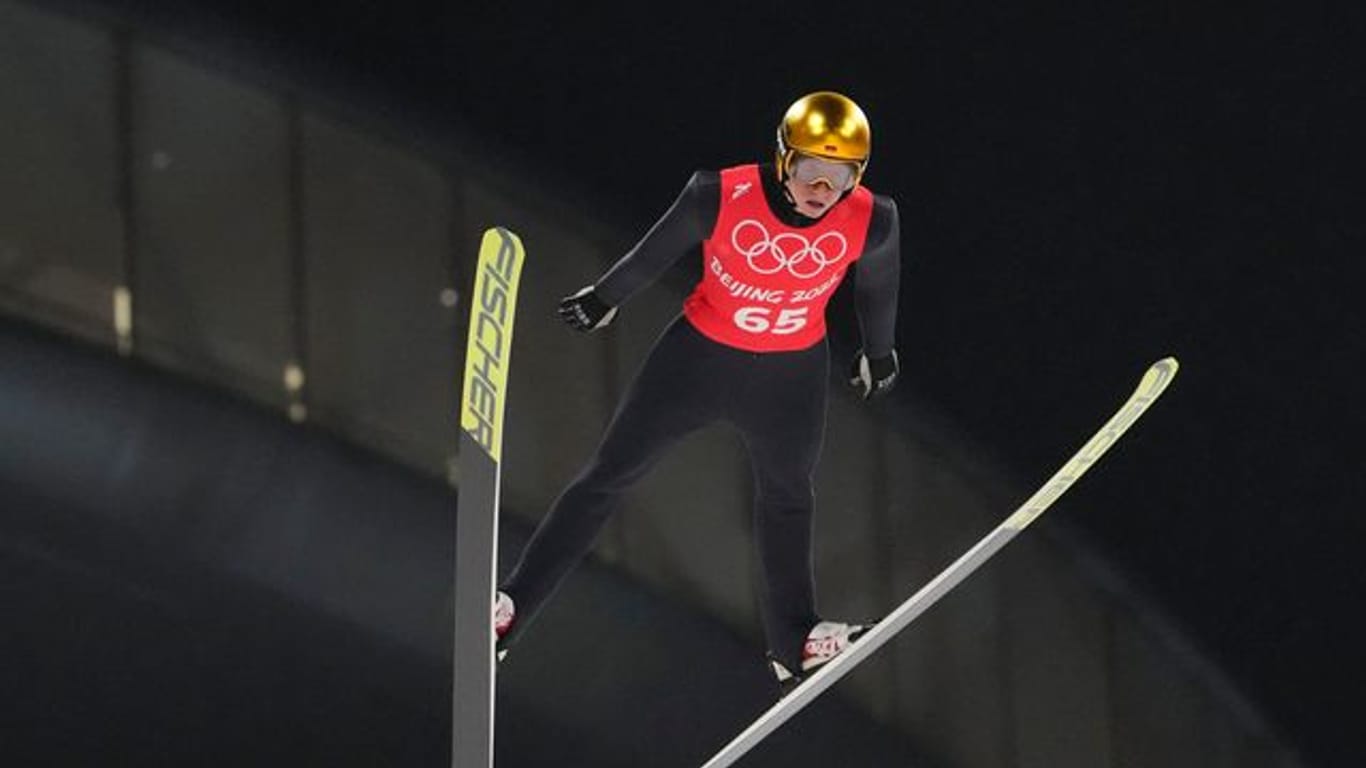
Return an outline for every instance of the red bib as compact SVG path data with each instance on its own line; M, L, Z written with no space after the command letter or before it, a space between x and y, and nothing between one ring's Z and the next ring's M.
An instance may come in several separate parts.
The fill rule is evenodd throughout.
M810 226L799 228L784 225L768 208L757 164L721 170L721 203L715 228L703 245L703 277L684 303L684 314L701 333L720 343L757 353L806 349L825 338L825 307L849 268L861 255L873 209L873 194L861 185Z

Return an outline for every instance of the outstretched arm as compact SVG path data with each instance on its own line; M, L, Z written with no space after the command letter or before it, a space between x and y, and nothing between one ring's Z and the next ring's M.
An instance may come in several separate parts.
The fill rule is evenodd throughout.
M608 326L616 316L617 308L638 291L656 280L685 253L708 236L715 224L719 209L719 173L697 171L672 205L637 244L608 270L595 284L587 286L560 301L559 314L570 326L581 331L593 331Z
M709 236L715 225L719 209L720 181L717 172L698 171L694 174L672 205L635 246L608 270L595 284L595 292L609 306L619 306L642 288L654 282L685 253Z

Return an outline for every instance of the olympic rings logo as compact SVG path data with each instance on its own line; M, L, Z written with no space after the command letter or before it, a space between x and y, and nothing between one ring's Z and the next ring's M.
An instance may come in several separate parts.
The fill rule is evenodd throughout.
M747 259L750 268L758 274L770 275L785 269L793 276L802 279L817 277L826 267L841 261L848 252L847 239L838 231L828 232L810 241L799 233L783 232L773 238L761 222L747 218L736 225L731 234L731 242L736 251Z

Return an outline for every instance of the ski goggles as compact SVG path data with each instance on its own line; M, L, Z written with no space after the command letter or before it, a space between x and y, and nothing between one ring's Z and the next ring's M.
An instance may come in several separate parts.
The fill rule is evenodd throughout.
M789 175L798 182L810 185L823 181L833 189L842 192L852 188L858 177L858 166L852 162L834 161L808 155L796 154L789 164Z

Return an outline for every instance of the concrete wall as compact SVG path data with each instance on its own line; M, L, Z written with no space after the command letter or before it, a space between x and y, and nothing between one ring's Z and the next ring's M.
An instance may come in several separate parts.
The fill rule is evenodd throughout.
M468 273L481 229L497 224L519 231L530 253L517 332L506 455L508 515L533 524L592 449L620 391L680 300L677 276L632 302L611 332L589 337L564 332L553 315L555 300L595 277L638 233L615 231L503 168L414 149L338 118L300 94L223 74L141 38L9 0L0 4L0 310L130 353L159 367L210 383L284 414L294 404L294 414L435 477L447 473L454 459L454 402ZM862 669L841 690L867 712L913 738L939 765L967 767L1290 766L1299 764L1211 670L1123 592L1101 585L1049 531L1051 521L1024 536ZM822 609L833 617L872 617L888 611L988 531L1029 491L979 460L925 402L862 404L836 394L818 484L818 568ZM722 618L759 650L749 523L750 477L742 449L729 431L715 427L687 441L638 489L600 542L599 555L648 585ZM115 298L122 289L132 298L131 329L119 325ZM291 365L305 374L301 389L285 384ZM1053 515L1082 514L1063 503Z

